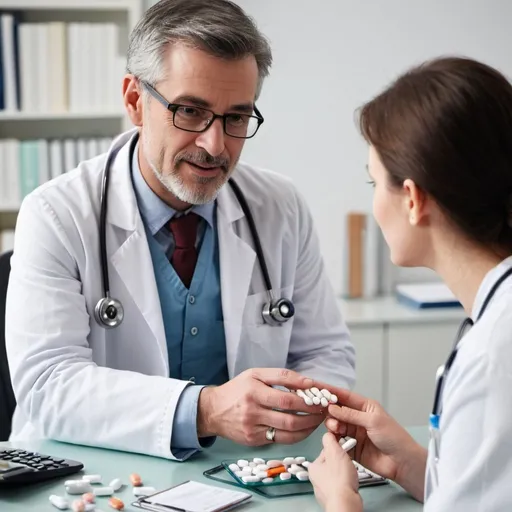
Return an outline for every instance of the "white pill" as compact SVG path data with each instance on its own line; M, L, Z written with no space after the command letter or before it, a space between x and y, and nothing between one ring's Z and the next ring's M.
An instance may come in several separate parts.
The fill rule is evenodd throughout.
M315 405L314 404L314 402L312 398L306 396L304 399L305 404L309 406Z
M315 387L314 387L310 389L310 390L314 395L319 397L320 399L323 396L319 389Z
M252 468L248 466L246 466L242 468L242 472L243 472L247 474L251 474L255 468Z
M156 489L153 487L147 486L143 486L145 487L133 487L133 492L134 496L148 496L156 493Z
M249 462L249 467L253 468L257 466L258 465L254 462Z
M306 458L301 456L299 457L295 457L295 461L294 463L298 465L303 464L306 460Z
M307 471L302 471L295 474L296 478L302 481L306 481L309 480L309 475Z
M324 407L328 407L329 403L327 398L323 397L322 397L320 401L322 406Z
M94 503L85 503L85 512L92 512L97 510Z
M243 482L248 483L252 483L259 482L260 480L260 478L256 476L247 475L247 476L242 477Z
M253 462L257 465L261 464L265 464L265 460L261 458L257 458L257 457L253 459Z
M292 473L286 472L279 474L281 480L287 480L291 479L292 475L290 474Z
M285 457L282 462L284 466L289 466L295 463L295 458L293 457Z
M311 400L313 400L313 404L316 405L320 405L321 401L322 400L318 397L316 396Z
M352 449L356 446L357 442L357 440L352 438L350 438L341 446L343 450L348 451Z
M122 486L123 485L121 479L117 478L116 478L109 483L108 487L112 487L115 492L117 492Z
M240 469L238 465L233 463L229 465L229 469L233 472L241 471L240 470ZM111 486L113 487L112 484Z
M314 398L315 395L308 389L304 390L304 392L308 397L313 398Z
M283 465L283 461L277 460L270 460L266 462L266 464L268 467L269 468L273 468L278 467Z
M269 469L268 465L264 464L259 464L261 465L256 466L256 470L257 469L260 471L267 471Z
M267 477L269 478L265 478L261 481L263 482L261 483L268 484L273 482L273 478Z
M327 389L322 389L321 392L322 395L329 400L331 396L330 390L329 392Z
M329 399L330 402L334 404L338 402L338 399L336 395L332 394Z
M88 482L92 484L93 483L101 483L101 475L96 474L94 475L84 475L82 478L83 480Z
M56 495L51 495L49 498L50 503L55 507L61 510L65 510L69 508L69 503L67 499L63 497Z
M245 475L247 474L242 471L238 471L234 473L237 477L241 478Z
M304 461L301 465L306 468L308 468L310 466L311 462L306 460L307 461Z
M75 484L65 486L67 494L71 494L73 495L78 494L82 494L93 491L92 490L92 488L88 481L80 481L76 483L73 483Z
M261 479L267 478L267 472L257 472L253 475Z
M101 487L95 488L93 492L95 496L110 496L114 493L114 489L109 486L105 486L107 487Z
M288 468L288 472L294 475L300 472L304 471L304 468L299 467L295 466L297 467L292 467Z
M246 460L240 459L242 460L238 460L237 465L241 468L245 467L249 465L249 462Z
M65 486L78 484L79 483L83 482L83 480L66 480L64 484Z
M290 469L297 470L303 470L303 468L294 462L290 467Z
M302 398L304 399L308 396L304 393L304 391L300 390L300 389L296 391L297 395Z

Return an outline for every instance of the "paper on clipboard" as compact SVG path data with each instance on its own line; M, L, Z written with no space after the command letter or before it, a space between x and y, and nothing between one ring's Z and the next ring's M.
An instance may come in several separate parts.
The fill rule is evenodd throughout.
M245 502L251 498L251 494L245 492L232 490L193 481L188 481L171 488L157 493L150 496L141 498L132 504L132 505L142 509L160 512L180 511L181 512L221 512L229 510Z

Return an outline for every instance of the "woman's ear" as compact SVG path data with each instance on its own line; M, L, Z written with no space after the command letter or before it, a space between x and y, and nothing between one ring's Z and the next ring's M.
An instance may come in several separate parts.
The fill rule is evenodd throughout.
M410 179L406 179L403 184L403 190L405 194L404 202L405 204L405 208L409 217L409 221L411 225L416 225L420 224L427 214L427 197L424 191L416 185L416 183Z

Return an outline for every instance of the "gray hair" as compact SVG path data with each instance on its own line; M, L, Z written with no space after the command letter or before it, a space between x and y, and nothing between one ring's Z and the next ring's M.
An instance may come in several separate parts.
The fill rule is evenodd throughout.
M168 45L179 43L202 50L216 57L233 60L253 55L257 62L259 77L256 96L259 96L264 79L268 76L272 61L271 49L266 39L259 31L254 21L245 13L241 7L228 0L161 0L146 11L131 33L127 55L127 72L154 86L160 80L164 78L163 59Z

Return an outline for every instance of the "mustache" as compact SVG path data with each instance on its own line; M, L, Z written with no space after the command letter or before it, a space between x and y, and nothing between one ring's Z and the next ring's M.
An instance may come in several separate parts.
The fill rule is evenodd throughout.
M175 159L175 165L177 166L184 161L189 162L194 164L212 166L216 167L220 167L226 170L229 168L230 162L228 158L220 156L215 157L211 155L205 151L200 152L196 153L187 152L179 154Z

